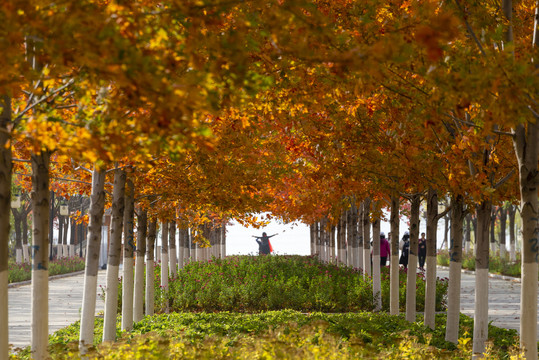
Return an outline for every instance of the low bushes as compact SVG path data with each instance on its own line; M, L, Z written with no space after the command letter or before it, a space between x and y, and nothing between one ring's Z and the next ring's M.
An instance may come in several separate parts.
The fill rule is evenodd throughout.
M49 276L59 275L84 270L85 264L85 259L78 257L73 257L69 258L65 258L55 259L49 262ZM25 263L17 264L13 259L9 259L8 264L8 283L15 283L30 280L31 276L32 265L29 263Z
M503 258L497 255L490 254L489 261L489 272L504 275L515 277L521 277L521 268L520 255L517 255L517 262L510 262L507 258ZM475 271L475 257L472 251L468 253L463 253L462 268L465 269ZM438 251L437 260L438 265L449 266L449 255L448 251Z
M422 358L463 359L471 357L471 343L469 336L473 331L473 319L461 316L460 344L456 346L444 340L445 328L445 315L437 315L436 320L437 329L434 331L418 323L409 324L402 316L391 316L385 313L374 314L366 312L334 314L320 313L304 313L288 310L251 314L223 312L219 313L183 313L163 314L145 318L134 326L134 330L129 333L123 333L116 343L98 345L87 354L87 359L169 359L185 358L190 359L242 359L265 358L296 359L386 358ZM51 359L68 359L79 358L78 347L78 322L50 336L50 348ZM513 344L517 343L516 331L490 327L492 347L489 351L491 358L507 358L513 350ZM103 320L96 318L96 344L101 337ZM20 354L19 359L28 356Z
M224 259L214 259L207 262L195 262L188 265L169 284L168 301L172 311L231 311L250 312L287 309L293 309L303 311L344 312L373 310L372 280L353 268L322 263L314 257L296 256L235 256ZM389 268L382 268L382 290L383 310L389 310ZM437 311L444 310L447 289L447 282L439 279L437 287ZM418 310L423 311L425 288L425 280L422 274L418 274L417 295ZM406 271L401 269L400 274L401 287L400 302L404 310L406 289Z

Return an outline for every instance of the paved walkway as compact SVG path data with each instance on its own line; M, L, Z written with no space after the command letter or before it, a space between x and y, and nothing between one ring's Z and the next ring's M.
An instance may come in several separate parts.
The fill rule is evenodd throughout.
M495 326L519 331L520 323L520 291L521 285L519 279L514 279L507 277L495 276L489 278L489 320ZM461 282L461 313L474 317L475 273L470 271L463 271ZM437 272L437 277L448 277L449 269L438 267ZM538 332L539 330L539 315L538 317Z
M80 319L84 278L83 274L51 280L49 284L49 332L52 333ZM489 278L489 319L497 326L512 329L519 329L520 304L520 282L493 278ZM31 339L30 327L31 323L31 285L27 284L10 288L8 292L9 300L9 341L14 347L24 347L30 345ZM461 312L471 317L474 313L474 303L475 275L470 272L462 272L462 285ZM105 285L106 270L100 270L98 277L98 295L100 292L99 285ZM448 277L448 269L438 267L437 272L438 277ZM104 302L98 298L96 309L96 313L103 310Z
M77 275L51 279L49 283L49 332L50 334L75 322L80 320L84 282L84 275L80 273ZM9 343L15 348L21 348L31 345L31 284L19 285L8 289L9 336ZM101 291L99 285L105 285L106 273L105 269L98 272L98 295ZM98 296L96 307L96 313L104 310L104 303Z

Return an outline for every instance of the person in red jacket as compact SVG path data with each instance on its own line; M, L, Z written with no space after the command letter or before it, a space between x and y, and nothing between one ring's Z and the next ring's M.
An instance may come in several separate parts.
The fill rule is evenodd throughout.
M386 263L390 256L390 245L388 241L385 236L385 233L382 232L380 235L380 266L386 266Z

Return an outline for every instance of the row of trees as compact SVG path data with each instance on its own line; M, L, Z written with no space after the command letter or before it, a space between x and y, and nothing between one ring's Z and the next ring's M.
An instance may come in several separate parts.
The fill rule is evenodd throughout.
M469 211L477 213L477 304L485 304L489 251L488 230L492 205L508 201L520 204L523 239L521 342L528 358L537 359L538 194L539 132L536 104L538 80L535 75L534 4L529 2L493 4L485 2L333 1L301 0L235 3L213 1L106 3L89 0L66 4L10 0L0 5L0 43L7 56L0 58L0 99L0 214L9 214L12 174L32 192L34 326L32 348L35 359L46 357L46 309L50 189L66 178L61 195L90 194L85 294L82 318L85 327L91 319L97 269L96 260L105 203L113 207L117 171L125 171L129 205L148 212L148 223L185 219L193 229L211 221L217 224L234 217L250 223L255 212L270 211L285 220L299 220L310 224L325 218L335 226L352 202L376 216L384 206L391 210L392 240L398 239L398 203L410 201L411 249L417 245L420 201L425 196L427 203L427 278L436 274L433 265L438 215L437 196L451 198L451 259L447 340L457 341L463 220ZM9 217L0 216L0 294L7 291L7 252ZM482 353L486 316L478 309L473 352ZM7 347L7 296L0 299L0 350ZM22 161L13 170L13 150ZM131 230L135 215L123 220ZM411 253L410 268L415 268L416 254ZM407 319L416 318L411 306ZM204 242L202 234L194 240Z

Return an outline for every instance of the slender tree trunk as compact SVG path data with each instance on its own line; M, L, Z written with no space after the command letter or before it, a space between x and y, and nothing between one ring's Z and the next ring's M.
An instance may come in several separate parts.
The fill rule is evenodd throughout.
M458 339L460 308L461 271L462 265L463 221L466 212L464 208L463 195L456 195L452 197L451 224L450 264L449 275L448 304L445 339L450 342L457 343Z
M89 231L87 241L86 259L82 309L80 327L79 349L82 354L86 353L89 347L93 345L97 287L97 277L99 265L99 258L105 199L104 182L105 184L105 171L94 168L92 179L92 186L91 203L89 213Z
M515 225L516 208L512 203L509 207L508 216L509 214L509 228L510 250L510 261L515 263L516 259L516 246Z
M499 254L502 259L505 259L507 255L506 240L506 232L507 214L507 210L503 204L500 208L500 247L499 245L500 250L500 254Z
M373 267L372 271L373 275L373 294L375 301L375 311L380 311L382 307L381 290L381 277L380 254L380 220L377 216L374 220L372 224L373 232Z
M321 261L325 262L326 260L325 255L326 249L325 245L326 239L326 230L327 222L325 217L323 217L320 222L320 253L319 257Z
M127 180L126 185L125 201L124 220L124 241L123 264L122 291L122 314L121 329L129 331L133 329L133 319L134 283L134 253L135 249L134 238L134 187L131 180Z
M186 250L187 241L186 236L186 229L183 228L183 226L180 226L179 231L179 249L178 266L180 270L183 269L186 255L185 256Z
M425 305L424 324L432 329L436 328L435 327L436 295L436 282L437 278L436 271L436 267L437 227L439 218L438 213L438 200L437 191L429 188L427 198L427 215L426 246L426 277L425 300Z
M346 212L346 222L347 254L347 265L350 267L355 267L355 256L357 256L357 250L355 247L355 240L353 237L353 229L352 214L352 210L348 209Z
M316 225L317 227L316 246L317 250L316 254L319 260L322 260L322 231L323 233L322 225L322 221L319 222L318 221Z
M164 297L165 305L165 312L169 313L168 312L168 302L167 298L168 286L168 278L169 274L168 265L169 264L168 257L168 227L166 221L162 221L161 248L161 288L165 295Z
M495 227L497 215L497 209L493 208L491 215L490 237L490 251L494 254L496 254L496 244Z
M315 254L316 252L315 247L316 249L315 236L316 236L315 231L315 227L314 223L312 224L310 224L310 250L311 256Z
M338 230L338 236L337 234L338 242L338 260L340 264L345 265L346 265L346 213L342 211L340 218L339 217Z
M400 224L399 215L399 195L393 194L391 201L390 228L391 226L391 240L390 247L391 245L390 268L390 315L399 315L399 243L399 228Z
M372 272L371 271L371 249L370 242L371 238L370 233L371 228L370 213L370 208L371 202L370 198L366 198L363 203L363 213L362 211L363 216L361 220L363 225L363 253L364 275L371 276Z
M477 231L476 252L476 266L475 275L476 279L475 296L474 328L473 333L473 353L474 358L482 358L485 351L485 343L488 338L488 286L489 280L488 276L489 268L489 228L491 219L492 203L484 199L477 207L476 212L478 233Z
M135 272L134 295L134 301L133 320L135 323L142 320L144 312L143 306L144 300L144 258L146 250L147 228L147 213L145 210L141 210L137 215L138 222L137 227L137 238L136 255Z
M22 218L23 212L13 208L12 207L11 211L13 215L15 232L15 239L16 259L16 263L18 264L22 263Z
M472 214L468 214L465 219L465 241L464 239L465 245L465 253L469 253L471 246L471 218Z
M411 206L410 229L410 238L409 253L407 277L406 302L406 320L410 322L416 322L416 295L417 273L418 251L419 228L421 196L420 194L411 195Z
M449 231L450 213L444 217L444 241L443 239L444 249L447 250L448 250L449 243L448 236Z
M539 231L538 221L539 215L539 201L536 188L539 184L539 171L538 167L539 157L539 119L536 118L534 123L530 121L525 126L521 123L515 130L514 144L519 166L519 179L521 199L522 237L522 265L521 288L520 343L525 352L526 359L537 359L537 308L538 300L537 293L538 289Z
M157 220L151 220L149 224L148 231L146 253L147 260L146 265L146 280L145 303L146 305L145 310L145 314L150 316L154 314L154 250L157 231Z
M41 154L31 154L32 176L32 210L33 218L32 229L33 233L32 260L32 334L31 346L32 358L37 359L43 359L47 357L48 333L48 276L49 254L49 214L50 210L49 203L49 171L50 153L43 150Z
M119 269L121 253L121 244L125 203L125 188L126 176L125 171L119 169L115 170L112 204L111 215L111 231L109 248L107 266L106 281L105 304L103 332L103 341L115 341L116 337L116 320L118 309L118 301Z
M358 227L360 223L358 213L358 209L356 205L355 201L353 201L351 209L351 221L352 237L354 244L355 249L353 257L354 261L354 267L363 271L363 247L362 238L359 236L363 234L360 233Z
M9 355L8 345L9 339L8 328L8 259L9 253L8 249L10 229L10 218L4 214L9 214L11 206L11 189L12 167L11 142L11 135L7 128L11 125L11 99L5 95L0 97L0 166L0 213L5 215L0 217L0 359L8 359Z
M176 239L176 224L174 220L169 223L169 255L170 271L171 277L175 277L177 273L177 262ZM219 251L220 246L214 247ZM214 245L219 245L218 243ZM215 255L218 257L218 254ZM216 233L217 235L217 230Z

